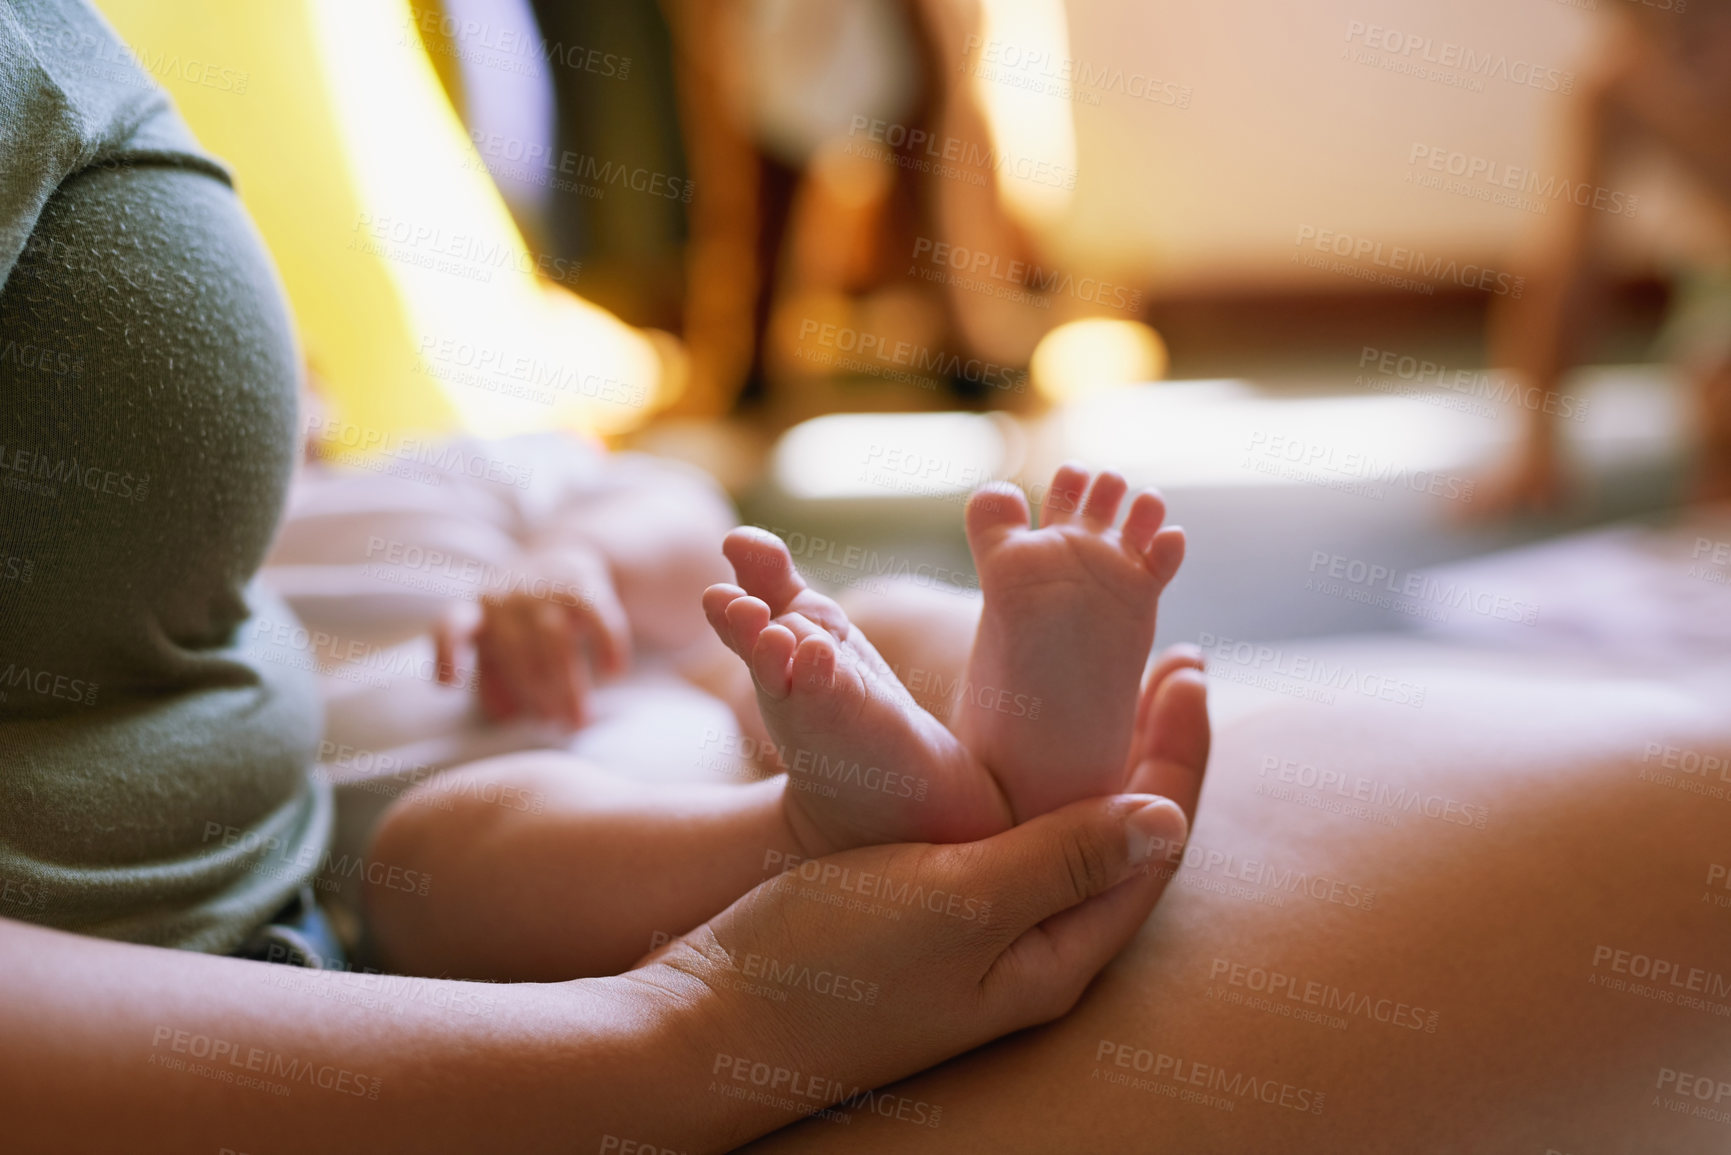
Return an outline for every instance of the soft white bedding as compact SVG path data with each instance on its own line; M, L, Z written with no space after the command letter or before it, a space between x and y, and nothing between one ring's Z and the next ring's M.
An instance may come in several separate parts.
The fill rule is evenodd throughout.
M1688 511L1663 524L1619 524L1422 571L1413 599L1437 611L1432 617L1406 615L1410 628L1391 632L1280 641L1246 651L1242 643L1210 649L1211 711L1217 725L1274 700L1320 700L1323 695L1379 694L1392 682L1385 701L1390 709L1416 708L1403 703L1456 678L1492 677L1525 683L1586 673L1606 678L1689 686L1709 695L1726 686L1727 715L1731 715L1731 506ZM1532 610L1525 622L1510 607Z
M1535 625L1512 628L1478 612L1454 613L1446 623L1427 624L1424 633L1454 642L1575 656L1585 660L1624 663L1646 670L1688 672L1731 662L1731 506L1688 511L1664 525L1623 524L1430 570L1437 579L1538 605Z

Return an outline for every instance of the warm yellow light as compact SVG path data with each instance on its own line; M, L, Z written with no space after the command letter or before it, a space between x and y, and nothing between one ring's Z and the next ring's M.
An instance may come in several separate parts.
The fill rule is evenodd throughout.
M949 412L941 413L863 413L833 414L805 421L784 433L773 454L773 475L780 490L804 500L949 498L965 495L987 481L1012 475L1020 463L1019 437L1013 423L1001 416Z
M998 167L1000 197L1009 210L1028 224L1049 224L1066 214L1072 198L1077 156L1076 136L1070 101L1053 89L1052 73L1064 74L1061 64L1069 58L1068 24L1063 0L981 0L980 44L973 47L968 60L976 96L984 112L993 147L1002 163Z
M490 254L484 279L453 275L435 262L397 261L393 272L426 378L471 431L494 436L562 425L607 433L637 426L664 398L659 358L650 342L604 311L559 287L542 283L502 199L443 96L427 55L399 46L411 18L406 0L310 0L313 30L333 102L344 112L337 124L352 180L360 187L362 202L397 220L412 237L418 232L463 239L465 249Z
M1141 322L1106 319L1086 319L1059 325L1044 336L1033 352L1030 363L1030 376L1037 392L1055 404L1073 400L1116 386L1156 380L1164 376L1169 363L1165 344L1157 332Z
M168 87L202 143L236 170L238 187L275 257L332 418L378 433L471 431L489 436L555 427L613 434L639 425L682 388L682 356L667 337L638 332L570 290L579 270L529 250L423 53L408 0L98 0L148 71Z

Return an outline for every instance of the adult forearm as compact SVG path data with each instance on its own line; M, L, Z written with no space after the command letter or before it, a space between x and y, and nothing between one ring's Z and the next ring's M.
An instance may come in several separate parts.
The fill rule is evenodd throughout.
M723 1097L699 1095L719 1046L713 997L691 981L650 968L630 978L545 985L498 985L322 972L84 938L0 920L0 966L8 991L0 1003L0 1103L8 1150L247 1151L298 1150L336 1152L606 1151L610 1138L665 1136L665 1144L689 1151L719 1149L778 1124L774 1117L752 1124L753 1109ZM668 1101L692 1101L672 1122Z
M815 873L778 874L646 965L614 978L508 986L328 973L93 940L0 920L0 1104L8 1150L309 1150L325 1152L625 1151L642 1144L694 1154L722 1150L838 1103L838 1119L866 1109L935 1122L932 1105L900 1097L865 1099L863 1094L986 1041L1061 1015L1146 918L1166 880L1147 867L1154 848L1182 842L1185 816L1169 800L1123 796L1075 804L971 846L869 846L824 859Z

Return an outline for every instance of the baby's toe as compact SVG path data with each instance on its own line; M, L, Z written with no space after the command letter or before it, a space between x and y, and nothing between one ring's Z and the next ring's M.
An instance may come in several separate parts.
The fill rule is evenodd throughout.
M792 661L797 642L792 632L779 623L772 623L761 630L751 651L750 663L753 676L760 690L774 699L779 700L787 698L792 689Z
M1099 474L1093 482L1083 506L1083 523L1092 532L1103 532L1110 528L1115 521L1120 504L1128 489L1127 483L1121 474L1110 469Z
M769 605L773 614L783 613L790 602L808 587L797 572L785 543L773 534L755 527L741 526L729 532L723 543L723 553L732 565L740 588Z
M1065 463L1058 468L1054 475L1042 506L1041 527L1071 522L1081 509L1083 495L1087 489L1090 476L1087 470L1073 463Z
M726 617L727 608L739 598L746 596L743 590L731 584L722 583L710 586L704 592L701 603L707 620L718 637L731 649L737 651L731 626Z
M965 525L968 539L977 559L1010 532L1030 526L1030 511L1026 498L1019 487L1007 482L993 482L977 490L969 499L965 512Z
M1127 547L1139 556L1145 555L1163 522L1166 511L1163 499L1156 490L1146 489L1137 494L1132 501L1122 529L1122 539Z
M1169 526L1157 532L1143 556L1146 566L1162 589L1168 584L1180 567L1185 553L1186 541L1184 532L1180 526Z
M817 630L800 640L793 654L791 679L793 688L800 691L820 693L829 691L834 685L837 662L837 650L834 640L827 634Z
M769 607L760 599L742 594L726 606L723 612L725 623L731 635L731 645L742 658L752 653L762 632L770 623L771 617Z

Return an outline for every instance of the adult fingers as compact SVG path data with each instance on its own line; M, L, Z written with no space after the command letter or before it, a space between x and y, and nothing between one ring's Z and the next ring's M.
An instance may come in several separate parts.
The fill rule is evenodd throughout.
M1134 737L1131 758L1133 766L1143 737L1148 728L1156 695L1167 677L1182 668L1205 669L1205 658L1201 647L1188 643L1178 643L1161 651L1145 675L1138 701L1133 733Z
M1136 933L1166 885L1168 875L1148 867L1183 843L1188 827L1182 811L1169 799L1145 795L1123 795L1075 803L987 840L982 861L994 876L993 918L1007 942L983 981L989 1001L998 1002L1019 1024L1043 1021L1065 1012L1089 981Z
M992 921L1003 944L1007 944L1038 923L1100 895L1130 876L1153 855L1156 846L1183 839L1187 825L1180 809L1167 799L1144 795L1117 795L1081 801L1038 817L969 847L971 853L963 870L975 877L956 881L992 904Z
M1194 822L1211 747L1211 729L1207 709L1206 681L1200 669L1180 665L1163 678L1154 694L1146 726L1138 730L1134 740L1131 771L1125 788L1131 792L1156 794L1172 799L1182 809L1188 821Z

